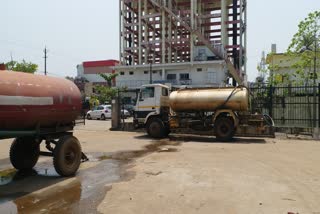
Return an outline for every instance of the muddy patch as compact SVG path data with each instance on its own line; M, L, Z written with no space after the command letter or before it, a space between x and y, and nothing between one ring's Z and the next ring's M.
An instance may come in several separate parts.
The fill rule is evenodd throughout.
M106 154L99 156L99 160L107 160L109 159L121 161L130 161L136 158L142 157L148 154L156 152L162 153L169 152L177 152L178 150L179 149L168 147L171 146L178 146L182 143L177 141L164 140L160 140L158 141L154 141L150 144L146 145L142 150L130 151L123 151L114 153ZM168 148L164 147L167 146Z
M123 174L119 161L111 160L104 160L106 161L101 161L93 167L84 170L80 170L76 178L61 178L55 171L51 162L41 162L36 168L30 172L17 172L10 183L0 186L0 209L6 209L10 213L97 213L97 207L104 198L106 194L111 188L112 183L120 181ZM68 184L68 181L73 179L74 181ZM34 194L39 191L44 193Z

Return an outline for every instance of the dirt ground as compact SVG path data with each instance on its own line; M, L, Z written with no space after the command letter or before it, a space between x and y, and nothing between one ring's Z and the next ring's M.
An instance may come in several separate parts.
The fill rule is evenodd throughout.
M302 213L320 214L320 142L310 140L288 139L283 134L274 139L238 138L229 143L217 142L213 137L180 136L176 135L164 140L152 140L146 137L144 133L116 132L108 131L111 121L88 121L86 126L77 128L75 135L80 141L84 152L89 156L90 161L82 164L76 177L67 179L58 177L52 167L51 158L41 158L35 169L34 173L23 175L16 174L13 180L5 185L0 185L0 205L1 213L53 213L57 212L64 213L238 213L250 214L263 213L267 214L274 213ZM11 168L8 157L8 153L11 141L5 140L0 142L0 173Z

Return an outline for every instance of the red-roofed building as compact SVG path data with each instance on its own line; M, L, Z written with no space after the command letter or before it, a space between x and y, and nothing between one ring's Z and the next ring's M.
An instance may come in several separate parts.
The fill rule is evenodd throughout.
M94 83L95 84L106 84L106 81L98 74L110 74L115 73L114 66L118 65L119 62L116 60L101 60L97 61L87 61L77 66L78 79L79 78L84 78L90 82ZM111 86L116 86L116 81L114 78L113 85Z

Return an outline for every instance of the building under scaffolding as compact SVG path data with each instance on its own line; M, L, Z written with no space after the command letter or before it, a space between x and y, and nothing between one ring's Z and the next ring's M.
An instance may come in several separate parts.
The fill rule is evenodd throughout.
M246 80L246 0L119 0L120 18L120 65L116 69L120 74L117 78L118 86L136 87L146 83L153 82L170 83L174 85L211 86L220 86L229 82L241 84Z

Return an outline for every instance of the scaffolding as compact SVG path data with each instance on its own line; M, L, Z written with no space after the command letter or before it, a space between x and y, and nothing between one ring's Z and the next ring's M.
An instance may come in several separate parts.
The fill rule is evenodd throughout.
M151 64L191 63L195 61L205 61L224 60L228 69L229 75L238 84L242 83L246 73L246 25L247 13L246 0L119 0L120 18L120 61L122 66L135 66ZM205 47L213 54L209 57L204 57L197 47Z

